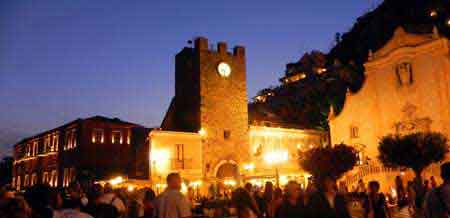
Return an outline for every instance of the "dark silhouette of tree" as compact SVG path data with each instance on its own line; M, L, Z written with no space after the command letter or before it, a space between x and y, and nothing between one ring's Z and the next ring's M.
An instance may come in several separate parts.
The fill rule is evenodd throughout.
M14 161L13 157L7 156L9 157L4 157L0 163L0 186L7 184L10 184L12 180L12 176L13 162Z
M378 149L379 153L378 159L387 167L404 167L412 169L416 176L417 181L421 181L421 173L429 165L443 160L448 152L447 138L443 134L436 132L421 132L417 133L414 133L402 136L398 135L387 135L380 140Z
M300 164L301 168L310 173L315 178L320 181L324 178L328 177L336 180L340 178L343 174L352 169L356 164L358 159L357 155L357 151L352 147L344 144L338 144L334 146L319 147L308 150L304 152L300 152Z

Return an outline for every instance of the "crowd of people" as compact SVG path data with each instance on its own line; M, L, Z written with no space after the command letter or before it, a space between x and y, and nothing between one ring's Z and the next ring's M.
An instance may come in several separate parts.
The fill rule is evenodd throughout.
M396 188L397 196L392 203L387 196L380 192L380 184L376 181L370 181L367 186L361 181L353 191L349 192L343 187L338 187L334 179L325 177L309 182L305 190L296 181L290 181L282 188L267 182L262 190L249 183L228 192L225 196L229 202L226 207L227 213L223 213L223 207L220 213L214 213L213 217L262 218L351 218L349 208L352 203L359 204L363 211L364 218L392 218L389 207L408 207L412 214L420 210L422 217L431 218L438 218L449 217L450 207L450 163L446 163L441 166L441 176L444 184L438 185L434 178L430 178L430 182L426 181L418 187L417 182L409 182L405 188L400 177L396 177ZM167 188L157 196L151 189L146 189L130 192L125 189L113 189L110 184L101 185L95 184L86 187L77 182L72 182L67 189L56 189L42 183L29 188L24 193L18 193L7 188L2 188L0 192L0 218L147 218L176 218L205 217L207 215L193 211L193 200L199 200L187 197L181 192L182 184L182 179L178 173L172 173L167 176Z

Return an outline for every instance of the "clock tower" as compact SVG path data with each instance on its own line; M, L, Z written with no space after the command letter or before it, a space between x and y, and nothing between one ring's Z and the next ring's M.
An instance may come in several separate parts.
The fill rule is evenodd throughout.
M210 49L206 38L200 37L194 40L194 47L186 47L175 56L175 96L172 100L170 107L161 125L162 129L175 131L196 132L202 135L202 145L203 173L205 177L230 177L239 175L239 165L249 159L248 113L247 108L246 75L245 48L241 46L234 47L232 53L228 51L226 42L219 42L216 49Z

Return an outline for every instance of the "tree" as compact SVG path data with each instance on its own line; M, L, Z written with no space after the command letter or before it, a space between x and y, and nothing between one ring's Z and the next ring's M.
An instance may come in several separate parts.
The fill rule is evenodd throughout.
M354 148L344 144L339 144L334 146L320 147L314 148L304 152L300 152L300 165L303 169L311 174L316 179L321 180L325 178L331 178L335 180L339 179L342 175L353 168L356 164L358 159L357 152Z
M8 156L9 157L4 157L0 162L0 186L11 183L12 179L13 162L14 160L13 158Z
M421 181L421 174L424 169L431 164L443 160L448 152L447 138L443 134L436 132L421 132L417 133L400 136L402 135L387 135L380 140L378 149L379 153L378 159L387 167L403 167L410 168L414 171L417 181Z

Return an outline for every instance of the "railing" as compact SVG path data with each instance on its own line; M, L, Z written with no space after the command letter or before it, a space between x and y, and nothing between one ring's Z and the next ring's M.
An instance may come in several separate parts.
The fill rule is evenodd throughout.
M182 160L176 159L171 159L171 169L177 170L192 169L194 168L193 163L193 159L180 159Z
M355 183L362 179L366 176L373 174L380 173L389 173L398 172L401 170L398 168L391 168L383 166L381 163L375 162L369 162L369 163L358 166L354 169L345 175L341 182L343 182L349 187L351 186L350 185Z

